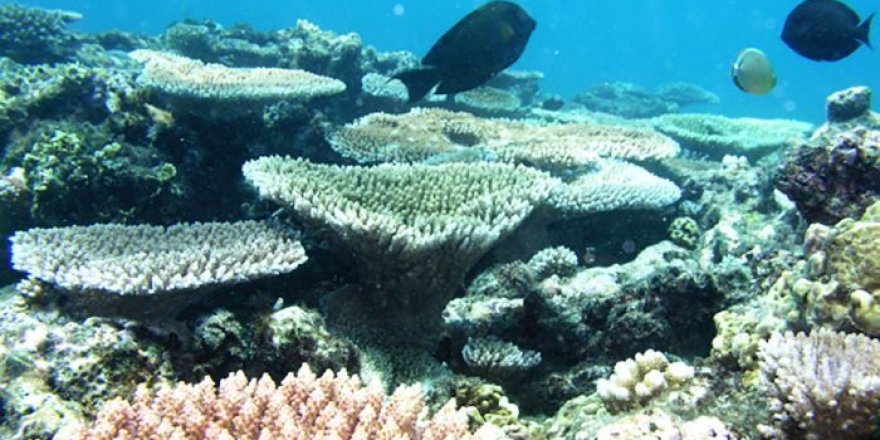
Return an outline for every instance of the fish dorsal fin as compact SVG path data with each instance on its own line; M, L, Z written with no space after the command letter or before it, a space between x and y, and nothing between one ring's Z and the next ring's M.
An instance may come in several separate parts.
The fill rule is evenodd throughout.
M855 38L859 41L866 45L867 47L872 48L870 41L870 29L871 23L874 15L873 12L870 16L857 26L856 31Z

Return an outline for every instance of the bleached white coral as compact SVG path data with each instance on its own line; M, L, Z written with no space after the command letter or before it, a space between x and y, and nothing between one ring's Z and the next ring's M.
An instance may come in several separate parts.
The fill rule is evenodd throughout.
M233 68L218 64L207 64L200 61L169 53L150 50L137 50L130 53L131 58L144 63L144 70L137 80L143 85L174 97L207 100L240 102L253 101L274 101L287 99L304 101L319 97L342 93L346 87L342 81L297 69L263 68Z
M606 379L601 379L596 383L597 393L609 411L618 412L644 405L650 400L669 390L684 388L694 377L695 369L682 362L674 362L670 363L663 353L653 350L648 350L644 352L636 354L634 358L618 362L614 368L614 374Z
M405 304L411 309L436 310L438 316L456 287L461 283L466 271L496 242L515 228L545 197L550 187L558 181L541 172L525 167L491 163L458 163L433 166L421 165L387 164L374 167L358 167L315 164L301 159L266 157L246 163L243 168L246 179L259 190L261 196L274 201L290 209L306 221L329 229L357 258L362 285L380 296L373 301L376 305Z
M100 291L123 295L145 295L240 282L291 271L307 260L303 246L285 231L257 221L244 221L235 223L198 223L164 226L106 224L42 229L38 228L18 232L11 238L13 267L43 281L71 291Z
M760 385L768 396L772 418L771 425L759 427L763 434L770 438L815 440L826 439L852 440L868 438L874 426L874 421L880 409L880 341L861 335L840 333L820 328L808 334L776 333L760 346Z
M676 184L669 180L659 177L636 165L618 160L606 159L597 159L597 169L584 174L573 181L554 188L547 204L554 210L566 216L574 216L620 209L658 209L676 202L681 197L681 191Z

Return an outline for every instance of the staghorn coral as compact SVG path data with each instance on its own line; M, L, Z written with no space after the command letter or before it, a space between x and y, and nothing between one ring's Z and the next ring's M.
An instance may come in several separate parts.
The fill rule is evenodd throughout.
M118 438L168 440L173 439L294 438L418 438L426 440L461 439L474 438L468 431L466 413L456 410L454 401L449 402L430 418L426 417L422 389L418 386L400 386L388 397L378 385L364 386L357 376L350 376L343 370L336 374L328 370L318 378L305 363L296 374L291 373L277 386L268 375L249 381L241 371L222 380L218 386L208 377L197 385L179 384L172 388L163 388L154 394L145 388L138 389L131 403L116 399L107 403L91 427L71 424L54 438L62 440Z
M196 102L227 103L233 107L249 104L262 104L283 100L306 101L319 97L333 95L345 91L346 87L341 81L302 70L271 68L232 68L217 64L205 64L200 61L168 53L149 50L136 50L129 55L144 64L144 69L138 79L139 83L146 87L156 90L166 97L185 102Z
M67 28L67 24L79 20L81 15L74 12L25 7L12 3L8 3L0 6L0 56L9 57L17 62L32 64L57 62L73 55L80 42L79 37Z
M14 267L41 281L77 293L74 297L83 307L107 314L132 314L148 318L163 313L156 294L163 294L171 302L188 302L198 298L191 291L219 285L235 283L291 271L307 260L304 249L283 230L255 220L233 223L205 223L179 224L167 227L142 225L130 226L111 224L42 229L38 228L16 233L12 238L12 262Z
M681 190L671 181L654 175L639 166L618 160L596 159L596 170L583 174L570 182L554 187L546 205L555 213L568 217L576 217L598 212L628 209L659 209L674 203L681 197Z
M552 170L594 165L597 156L633 160L657 159L677 155L678 147L674 141L649 129L620 126L582 123L574 124L541 124L479 118L470 114L439 109L417 109L401 115L378 113L368 115L336 131L328 140L338 153L364 163L389 162L418 162L435 155L471 149L483 149L500 162L521 163Z
M512 231L546 195L548 190L556 181L535 170L503 164L448 164L436 166L387 164L370 168L321 165L298 159L267 157L245 163L243 169L246 179L259 190L261 196L283 205L311 223L334 231L335 235L355 256L361 285L371 292L374 306L392 309L397 307L420 316L439 312L462 281L466 271L498 240Z
M812 126L808 123L791 120L766 120L751 118L728 118L720 115L704 114L669 114L653 118L649 121L655 129L679 142L683 148L718 159L726 155L742 155L754 160L781 149L792 139L805 138Z
M808 334L776 334L762 344L759 352L760 364L760 385L765 392L769 401L772 420L769 425L759 427L767 438L816 440L825 439L853 440L866 438L871 434L880 406L880 342L861 335L846 334L820 329Z

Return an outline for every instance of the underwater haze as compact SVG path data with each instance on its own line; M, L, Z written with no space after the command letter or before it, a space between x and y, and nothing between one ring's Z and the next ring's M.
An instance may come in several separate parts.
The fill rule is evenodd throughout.
M647 88L678 81L698 84L719 95L722 105L703 109L732 116L781 117L818 122L825 118L820 105L831 92L856 83L877 89L880 84L880 55L864 47L848 58L836 63L818 63L802 58L785 46L780 37L785 17L798 1L723 0L710 2L698 0L569 1L561 0L535 0L519 2L539 23L527 49L514 68L541 71L546 75L541 90L567 97L585 90L595 83L625 81ZM156 34L175 21L186 18L214 20L226 26L242 22L264 31L292 26L298 18L306 18L321 27L339 33L357 32L366 44L381 50L407 50L422 55L453 22L483 2L477 1L359 1L329 0L318 2L268 0L244 4L234 1L84 1L42 0L22 3L48 8L75 9L85 17L76 27L89 31L115 29ZM730 78L730 67L739 50L753 46L765 52L775 66L779 83L771 95L763 97L745 96L735 89ZM880 8L875 1L855 0L847 2L863 19Z
M880 89L880 55L869 46L876 0L489 0L330 0L292 1L0 0L0 440L410 439L417 440L880 440L880 119L872 92Z

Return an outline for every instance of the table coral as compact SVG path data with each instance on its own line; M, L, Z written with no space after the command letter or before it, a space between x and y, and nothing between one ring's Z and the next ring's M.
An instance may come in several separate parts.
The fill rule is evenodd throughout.
M651 119L651 123L655 129L679 142L683 148L718 159L726 155L744 155L753 160L781 149L789 143L791 139L805 139L813 127L812 124L791 120L767 120L752 118L730 118L718 115L704 114L668 114Z
M285 100L306 101L319 97L342 93L347 86L339 80L297 69L263 68L232 68L217 64L207 64L200 61L165 52L146 50L138 50L130 53L131 57L144 64L144 69L138 79L140 84L183 104L179 109L185 109L187 104L210 102L217 104L223 103L230 104L230 111L236 107Z
M400 308L421 317L427 310L436 312L435 320L469 268L498 240L511 232L546 196L554 181L545 174L528 168L499 164L449 164L436 166L388 164L370 168L322 165L299 159L267 157L246 163L243 168L246 179L259 190L261 196L283 205L311 224L334 231L337 239L355 255L361 286L371 292L374 306L384 309Z
M679 148L674 141L649 129L615 125L579 123L565 124L543 124L480 118L467 113L435 109L414 109L400 116L375 112L337 130L328 139L332 147L341 154L363 163L390 162L415 162L427 159L434 155L467 149L483 149L498 162L521 163L548 170L562 170L580 166L592 166L598 156L630 160L645 160L676 156Z
M38 228L16 233L11 239L13 266L37 279L74 293L73 298L83 307L99 314L131 314L135 316L171 319L177 310L160 307L162 296L171 304L189 303L199 296L192 293L197 290L224 284L231 284L292 271L307 260L302 245L281 229L262 222L243 221L235 223L205 223L179 224L167 227L142 225L128 226L109 224L42 229Z

